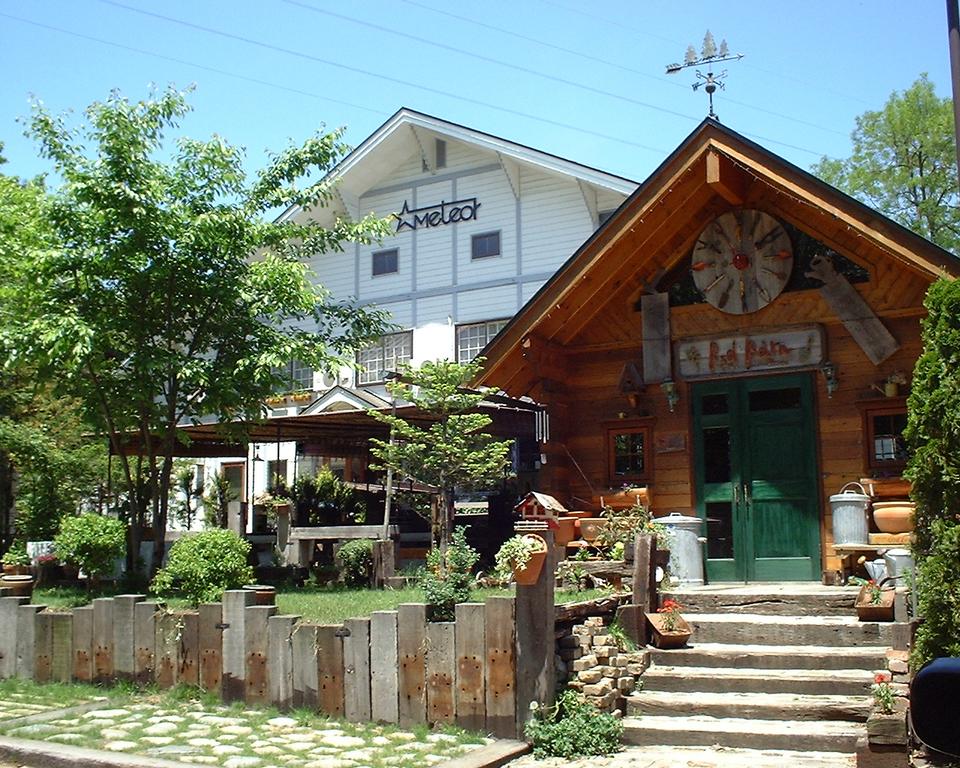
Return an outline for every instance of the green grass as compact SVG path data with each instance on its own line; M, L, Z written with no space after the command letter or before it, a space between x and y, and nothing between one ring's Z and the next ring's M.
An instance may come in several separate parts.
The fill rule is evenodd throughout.
M340 587L320 587L308 585L302 588L280 587L277 592L278 613L298 615L305 619L322 623L339 623L348 618L368 615L374 611L393 610L402 603L423 603L422 591L416 587L387 590L376 590ZM102 589L90 592L83 588L55 587L34 590L33 603L60 609L64 609L86 605L95 597L109 597L123 592L118 589ZM554 593L556 604L596 599L610 593L602 590L558 590ZM482 602L488 597L513 595L513 589L484 588L473 591L471 601ZM172 598L163 601L172 609L190 608L187 600Z

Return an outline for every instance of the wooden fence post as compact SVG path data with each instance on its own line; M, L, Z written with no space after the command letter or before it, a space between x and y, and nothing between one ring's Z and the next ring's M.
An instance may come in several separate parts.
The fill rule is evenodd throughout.
M426 685L425 662L426 634L426 604L406 603L398 606L398 644L399 724L406 727L415 724L426 723Z
M93 611L94 681L99 682L107 682L112 681L114 672L114 639L113 635L114 627L115 607L114 598L96 598L92 601Z
M199 606L198 633L199 655L199 684L204 690L221 695L222 669L222 603L206 603Z
M16 676L21 679L33 679L35 674L35 641L38 615L46 606L27 604L18 606L17 615L16 664Z
M138 594L116 595L114 602L113 646L114 650L113 659L114 674L117 678L129 680L135 678L135 607L137 603L145 600L146 595Z
M555 659L555 607L554 603L555 579L554 573L556 568L553 543L553 531L536 531L547 543L547 557L536 583L528 586L518 584L516 588L516 650L515 737L522 736L524 726L530 714L529 707L532 701L544 705L552 705L556 684Z
M73 647L72 643L73 627L73 615L69 613L50 613L51 627L51 677L53 681L66 683L71 681L73 668Z
M371 720L371 669L370 646L371 620L367 618L351 618L344 621L344 627L350 633L343 639L344 669L344 715L347 720L353 722L366 722Z
M427 711L427 723L454 723L456 716L456 685L455 622L433 622L426 625L426 661L425 668Z
M194 610L180 612L180 635L177 682L199 687L199 612Z
M156 618L159 608L157 602L137 602L134 607L134 667L133 672L135 680L142 684L153 682L154 678L156 653Z
M456 606L455 652L456 662L456 722L462 728L473 731L483 731L486 725L485 716L486 681L484 670L485 664L485 650L484 605L479 603L461 603Z
M293 615L276 615L268 617L268 625L269 701L281 710L288 710L293 704L294 678L294 662L292 636L296 623L300 617Z
M73 664L73 678L78 681L89 682L93 680L93 645L94 609L91 604L73 609L73 624L72 643L74 655Z
M53 614L47 611L41 611L36 616L34 646L34 672L33 679L37 682L49 682L51 678L53 648L52 623Z
M317 630L317 656L319 709L332 717L342 717L344 712L344 669L342 625L318 625Z
M649 634L644 613L656 609L656 590L655 567L656 536L652 534L637 534L635 537L633 579L633 597L632 606L635 610L624 611L622 621L625 630L632 640L640 647L646 646Z
M276 605L252 605L245 608L244 629L244 644L246 655L244 699L247 703L267 703L269 699L269 673L267 660L268 648L268 626L269 618L277 613Z
M17 611L19 606L28 602L26 598L16 597L0 597L0 679L14 677L16 673L17 625Z
M245 694L244 685L246 665L245 634L245 609L252 605L256 595L250 590L226 590L223 595L222 670L222 689L224 701L229 702L243 700Z
M484 617L486 650L485 662L486 692L486 731L500 738L516 738L516 696L515 597L491 597L486 600Z
M398 623L398 611L376 611L371 614L370 658L371 662L371 717L375 722L397 723L399 719Z
M292 643L293 665L293 706L312 709L316 709L319 703L318 688L317 634L318 624L300 622L294 628L291 639Z

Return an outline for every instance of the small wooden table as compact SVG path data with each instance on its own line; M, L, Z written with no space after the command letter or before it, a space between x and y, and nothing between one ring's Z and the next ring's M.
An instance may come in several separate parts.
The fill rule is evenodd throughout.
M856 556L869 553L880 554L894 548L901 547L905 545L889 544L880 545L863 543L865 544L853 544L833 545L834 552L840 560L841 568L841 576L844 584L847 583L856 563Z
M378 540L383 538L383 525L349 525L343 526L291 527L288 540L294 549L292 563L300 567L309 567L317 543L325 541L331 541L365 539ZM395 541L399 536L399 526L391 525L388 529L388 538Z

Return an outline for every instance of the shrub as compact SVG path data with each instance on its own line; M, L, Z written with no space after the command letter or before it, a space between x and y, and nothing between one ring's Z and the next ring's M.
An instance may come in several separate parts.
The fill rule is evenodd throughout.
M610 714L602 713L593 705L585 701L575 691L570 690L560 693L555 707L530 706L534 714L525 727L525 738L532 743L535 757L540 758L553 756L565 758L604 755L619 751L623 728L622 723Z
M934 658L944 656L960 656L960 577L957 572L960 567L960 526L941 520L933 523L931 532L934 543L931 552L919 563L917 581L919 586L918 599L919 612L924 618L923 623L919 625L911 652L911 663L915 671Z
M226 589L238 588L253 580L253 569L246 563L251 548L249 543L232 531L224 530L209 530L182 537L171 547L167 566L158 571L151 585L151 591L159 595L167 595L177 592L195 603L218 601Z
M344 582L350 586L363 586L369 584L373 563L373 542L369 539L359 539L346 542L337 549L336 558Z
M479 558L478 552L467 544L465 527L457 527L451 536L451 540L445 552L435 548L428 554L426 567L420 574L419 583L428 605L429 617L431 621L453 621L455 612L455 604L469 601L473 580L472 569Z
M90 577L95 577L112 573L117 559L124 556L126 549L126 529L123 523L116 519L91 513L86 513L79 516L62 518L60 529L54 540L55 551L61 561L76 565Z
M25 541L14 541L0 560L4 566L30 566L32 560L27 553Z

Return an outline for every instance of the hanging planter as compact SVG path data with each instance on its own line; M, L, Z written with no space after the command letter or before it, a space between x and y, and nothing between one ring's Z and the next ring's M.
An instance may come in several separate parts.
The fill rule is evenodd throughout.
M541 536L534 534L514 535L502 545L496 556L497 569L504 572L511 571L515 582L519 585L532 585L537 583L547 556L547 548L545 540Z

